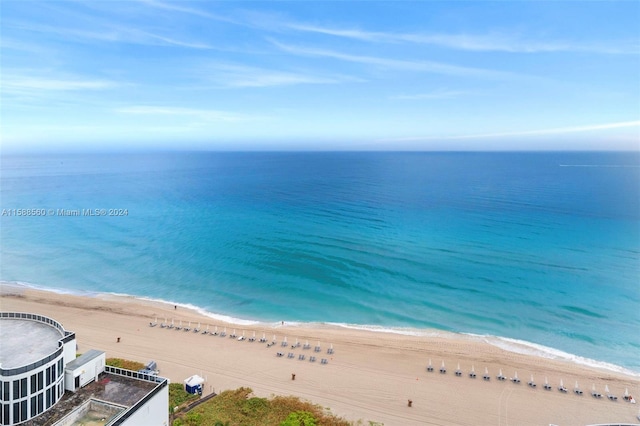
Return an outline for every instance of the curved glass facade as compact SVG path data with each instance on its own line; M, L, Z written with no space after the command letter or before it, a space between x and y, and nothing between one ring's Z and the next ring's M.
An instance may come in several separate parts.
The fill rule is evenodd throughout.
M6 426L19 424L39 415L47 410L57 403L64 394L64 344L71 344L75 353L75 334L64 330L61 324L47 317L26 313L0 312L0 321L6 319L32 321L46 324L59 330L63 336L58 342L58 348L50 354L45 356L38 360L27 365L6 369L0 368L0 425Z

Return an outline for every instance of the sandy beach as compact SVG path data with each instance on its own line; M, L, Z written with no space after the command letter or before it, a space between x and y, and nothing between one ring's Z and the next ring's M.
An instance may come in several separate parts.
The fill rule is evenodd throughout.
M640 382L637 377L562 361L509 352L480 341L473 341L463 336L429 337L350 329L335 326L245 325L226 324L183 307L126 297L107 295L84 297L4 286L0 300L0 309L4 311L32 312L52 317L76 334L80 352L93 348L106 351L108 357L119 357L143 362L157 360L161 375L179 383L190 375L199 374L207 379L205 393L248 386L259 396L280 395L295 395L330 409L334 413L351 421L380 422L386 425L580 425L615 422L638 423L639 404L633 405L621 400L626 387L634 397L640 396ZM201 330L227 327L227 337L150 327L156 317L161 324L166 319L194 327L200 323ZM590 394L593 384L604 395L605 384L618 398L617 402L593 398ZM264 343L247 341L254 333L259 340L265 332L268 342L276 334L277 344L269 348ZM563 394L557 390L561 378L570 392ZM584 392L582 396L574 395L573 390L576 380ZM228 337L234 330L238 336L245 335L247 340L241 341ZM550 392L542 388L546 376L553 388ZM522 382L517 385L509 380L516 372ZM508 380L495 380L500 368ZM526 385L533 373L537 388ZM467 375L473 365L477 374L474 380ZM458 362L463 373L460 378L454 375ZM482 379L486 367L491 377L490 382ZM438 373L443 360L447 369L446 374ZM435 372L425 371L430 358ZM313 348L319 343L323 351L316 353ZM331 355L326 352L330 345L335 349ZM309 356L317 356L316 362L309 362ZM280 346L286 336L288 347ZM300 347L290 348L298 339ZM311 349L302 349L308 340Z

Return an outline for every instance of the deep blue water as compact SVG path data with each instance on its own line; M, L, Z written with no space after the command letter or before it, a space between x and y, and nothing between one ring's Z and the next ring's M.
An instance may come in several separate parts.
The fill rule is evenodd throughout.
M212 312L239 318L266 321L331 322L440 330L501 336L528 341L640 371L640 153L206 153L86 154L2 156L1 209L127 209L127 217L63 217L49 212L46 217L0 216L0 280L24 282L48 288L122 293L192 304Z

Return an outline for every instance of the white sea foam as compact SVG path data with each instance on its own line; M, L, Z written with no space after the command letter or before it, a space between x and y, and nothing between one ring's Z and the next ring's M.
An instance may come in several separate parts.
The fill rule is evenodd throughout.
M215 320L232 324L249 326L261 324L261 322L256 320L250 320L233 317L221 314L213 313L195 305L184 303L168 301L161 299L133 296L124 294L110 293L108 294L119 296L133 297L137 299L157 303L159 303L171 306L178 306L182 308L194 311L201 315L208 317Z
M420 329L405 327L389 327L374 325L364 325L344 323L336 323L330 322L325 324L337 327L358 330L374 332L395 334L420 337L451 337L455 335L455 333L432 329Z
M31 289L65 295L74 295L86 297L95 297L99 295L99 293L91 291L72 290L63 288L47 287L31 283L19 281L0 281L0 293L4 294L21 292L27 289Z
M482 341L510 352L528 355L532 355L537 357L556 360L564 360L569 362L586 366L615 372L636 377L640 377L640 372L633 371L617 365L584 357L553 348L527 341L504 337L488 335L481 335L466 333L460 333L474 340Z

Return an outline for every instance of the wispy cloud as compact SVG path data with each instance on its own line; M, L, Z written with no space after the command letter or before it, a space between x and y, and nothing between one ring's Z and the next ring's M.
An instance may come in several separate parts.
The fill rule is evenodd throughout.
M237 24L238 22L231 18L223 16L199 9L190 7L187 7L173 3L168 3L152 0L138 0L139 2L144 4L158 9L167 10L173 12L179 12L191 15L209 19Z
M322 76L309 72L282 71L248 66L228 64L216 64L207 68L207 74L205 78L213 82L221 87L242 88L250 88L284 86L306 84L336 84L347 82L362 81L362 80L350 77L339 75Z
M157 106L142 106L129 106L118 108L114 111L121 114L138 115L161 116L181 117L190 118L208 122L218 122L222 121L226 122L247 120L253 117L220 110L177 107Z
M107 80L96 80L76 78L52 78L34 77L6 74L2 78L2 92L15 93L29 91L68 91L91 90L99 90L117 87L118 83Z
M496 78L515 77L520 75L512 73L486 69L460 66L431 61L413 61L393 59L361 55L355 55L338 52L333 50L302 47L285 44L274 40L269 40L276 46L282 50L293 54L305 56L326 57L340 60L368 65L375 65L383 68L410 71L417 71L448 75L469 76L492 78Z
M50 50L38 44L30 43L10 38L4 35L0 39L0 47L3 51L10 50L21 51L28 52L41 55L44 53L50 53Z
M600 124L544 129L530 130L510 132L502 132L461 135L439 136L417 137L396 138L379 140L379 142L400 142L423 141L463 140L478 139L485 139L511 137L524 136L557 135L573 133L578 133L605 130L624 128L640 127L640 121L629 121L623 122Z
M171 46L184 47L194 49L214 49L211 45L193 41L179 40L179 39L138 29L119 26L109 26L98 29L89 30L38 24L12 23L11 26L18 29L52 35L65 39L78 41L82 42L87 41L100 41L118 43L135 44L153 46Z
M448 99L452 99L465 96L477 95L479 93L474 91L456 90L452 90L442 89L427 93L407 94L392 96L389 98L397 100L427 100Z
M637 40L620 40L607 43L600 42L580 43L558 40L532 40L523 38L517 35L504 33L470 34L387 33L357 29L343 29L296 23L286 23L285 27L293 30L327 35L371 42L397 43L404 42L426 44L460 50L484 52L490 51L516 53L571 52L585 52L609 54L638 54L640 50L640 45Z

